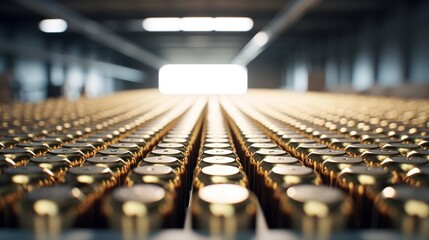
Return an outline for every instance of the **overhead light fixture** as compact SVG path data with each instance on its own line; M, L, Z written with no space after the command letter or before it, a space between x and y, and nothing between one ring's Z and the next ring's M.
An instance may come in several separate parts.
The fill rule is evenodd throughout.
M217 31L234 31L243 32L250 31L253 27L253 20L249 18L245 17L217 17L215 18L214 19L214 30Z
M183 17L185 18L181 18L180 26L182 31L213 31L214 29L213 27L214 19L210 17Z
M42 32L49 33L60 33L66 31L68 26L66 21L62 19L45 19L39 22L39 28Z
M181 18L169 17L167 18L148 18L143 20L142 24L143 28L147 31L154 32L170 32L181 31L180 26Z
M159 91L164 94L244 94L247 90L247 70L244 66L231 64L169 64L162 67L159 71Z
M261 47L265 46L268 42L269 38L268 34L262 31L258 33L257 33L252 40L252 41L256 46Z
M193 32L228 31L234 31L241 32L250 31L253 27L253 20L249 18L245 17L185 17L181 18L169 17L164 18L147 18L143 20L142 24L143 28L147 31L154 32L171 32L178 31Z

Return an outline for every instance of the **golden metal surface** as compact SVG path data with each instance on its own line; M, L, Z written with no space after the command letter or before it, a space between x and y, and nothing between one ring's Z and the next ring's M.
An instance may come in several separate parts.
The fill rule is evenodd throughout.
M228 184L217 184L208 186L202 188L198 193L194 194L192 204L191 202L192 221L192 225L195 230L208 233L214 237L221 237L225 239L233 239L239 232L247 230L253 230L255 226L257 203L256 197L248 190L244 187L238 185Z
M344 229L347 227L348 218L351 216L353 206L351 199L339 190L325 186L305 185L291 186L282 197L281 200L281 210L284 215L284 218L282 222L283 226L288 226L301 231L305 237L309 238L328 239L330 234L336 231Z

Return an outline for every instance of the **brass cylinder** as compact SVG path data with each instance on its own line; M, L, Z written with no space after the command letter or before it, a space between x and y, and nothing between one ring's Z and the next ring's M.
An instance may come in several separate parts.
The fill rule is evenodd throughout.
M236 184L244 187L248 187L248 180L245 173L243 171L236 167L225 165L221 165L218 164L205 167L200 170L195 172L193 183L193 189L195 192L206 186L214 184Z
M329 186L303 185L297 185L289 188L280 198L281 206L281 213L284 218L280 224L284 227L290 227L300 231L306 239L329 239L331 234L337 231L344 230L347 226L350 215L351 216L353 207L351 198L338 189L327 187Z
M401 231L403 235L402 236L407 239L427 239L429 236L429 193L428 189L422 188L416 188L405 185L394 186L386 187L375 199L374 204L384 224L382 227L389 227L397 229Z
M171 194L158 185L148 184L140 184L129 187L124 187L116 189L112 193L103 203L103 211L108 219L109 225L111 227L122 232L123 239L147 239L150 233L168 226L172 211L174 206Z
M236 237L240 232L254 230L256 219L257 201L255 196L247 188L233 184L215 184L201 188L198 192L194 194L191 205L192 221L193 230L194 229L200 232L207 233L214 237L220 237L223 239L236 239Z

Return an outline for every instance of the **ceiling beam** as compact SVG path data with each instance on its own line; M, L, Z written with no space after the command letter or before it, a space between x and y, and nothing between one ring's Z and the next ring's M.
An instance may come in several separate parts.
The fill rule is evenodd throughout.
M91 39L112 49L122 54L138 61L148 66L158 69L169 62L168 61L148 51L112 32L110 30L70 9L55 1L49 0L13 0L16 2L34 11L42 14L50 18L60 18L66 20L68 24L72 29L85 35Z
M276 37L293 24L306 12L313 7L318 4L321 0L294 0L287 4L268 24L249 41L233 60L231 64L237 64L245 66L258 56L262 52L266 49L266 48Z
M136 0L102 0L102 6L98 6L91 1L85 0L60 0L66 5L73 9L86 14L99 14L100 12L105 12L111 15L119 12L122 14L137 14L141 16L142 12L146 16L154 16L165 13L176 14L183 14L197 16L207 13L218 14L235 14L238 12L245 16L252 13L269 12L276 12L285 4L285 0L265 0L262 4L260 0L220 0L212 1L190 0L146 0L142 1Z
M95 68L102 72L109 73L111 77L116 79L128 81L133 82L143 82L146 76L145 73L139 70L123 66L105 62L57 53L52 52L14 43L13 42L0 40L0 53L10 54L16 56L27 58L31 58L39 60L48 62L54 64L59 64L69 66L73 66L77 65L82 67Z

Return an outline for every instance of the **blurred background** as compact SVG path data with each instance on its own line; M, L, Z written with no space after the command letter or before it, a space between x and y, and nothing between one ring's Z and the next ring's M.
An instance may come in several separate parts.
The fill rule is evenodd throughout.
M81 96L95 97L126 89L153 88L158 87L158 70L163 64L208 63L224 64L237 63L248 67L248 88L281 88L299 91L327 91L410 97L429 97L429 1L417 0L215 0L1 0L0 7L0 102L21 101L36 102L51 97L63 96L69 99L77 99ZM247 28L236 29L226 20L226 28L219 27L204 28L220 17L246 17ZM144 19L167 17L177 22L160 26L165 28L159 29L143 24ZM188 17L209 17L204 19L197 19L196 27L191 25L187 28L182 25ZM178 28L165 29L178 23ZM212 22L204 24L205 19Z

